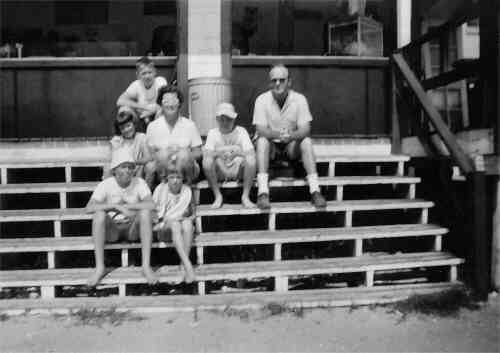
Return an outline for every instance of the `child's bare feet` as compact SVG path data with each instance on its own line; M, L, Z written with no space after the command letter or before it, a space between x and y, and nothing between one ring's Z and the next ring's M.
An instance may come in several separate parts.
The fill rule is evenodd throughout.
M95 287L99 282L104 275L105 273L105 268L96 268L96 270L92 276L87 280L87 285L90 287Z
M243 207L248 208L254 208L256 207L255 203L254 203L250 200L248 196L242 196L241 200L242 202Z
M216 209L222 207L223 201L223 199L222 194L217 194L219 195L215 195L215 199L211 206L211 208Z
M153 285L157 283L158 283L158 279L150 267L143 267L142 270L143 274L146 279L148 283L148 284Z

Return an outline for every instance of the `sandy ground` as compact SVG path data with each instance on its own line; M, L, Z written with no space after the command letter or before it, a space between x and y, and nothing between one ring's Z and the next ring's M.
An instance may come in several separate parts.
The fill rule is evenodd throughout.
M330 352L334 351L365 352L500 352L500 297L496 296L480 309L473 311L462 309L457 317L446 318L415 314L404 317L400 313L388 312L387 308L379 307L375 308L363 307L355 309L345 308L306 310L302 312L289 312L273 315L270 311L247 312L213 312L165 314L132 314L112 315L116 321L111 324L109 316L89 321L80 316L38 316L2 317L0 333L0 352L154 352L167 351L202 352L209 351L256 352L275 351L298 352Z

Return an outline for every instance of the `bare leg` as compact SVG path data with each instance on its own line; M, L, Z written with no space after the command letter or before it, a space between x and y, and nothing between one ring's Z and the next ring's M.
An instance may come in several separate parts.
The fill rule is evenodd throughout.
M190 283L194 281L195 279L194 271L191 263L187 254L186 254L184 241L182 235L182 228L180 222L176 221L171 223L172 231L172 236L174 245L180 258L185 270L185 282Z
M192 245L194 230L193 222L188 219L184 219L181 224L182 228L182 232L184 247L185 252L189 258L189 256Z
M243 164L243 189L241 199L243 206L247 208L253 208L257 206L250 200L249 196L250 190L254 182L256 171L256 159L254 154L245 157Z
M197 163L192 156L191 152L187 149L182 149L177 152L176 156L178 165L181 169L183 174L185 183L190 186L198 175L196 176L194 163Z
M105 235L106 227L106 218L107 216L105 211L98 211L94 213L92 221L92 232L94 244L94 250L96 266L96 270L94 274L87 280L87 285L93 287L97 285L105 273L104 254Z
M259 137L256 144L257 164L257 169L258 173L268 173L269 166L270 152L270 144L269 140L264 137Z
M308 175L317 173L316 164L316 162L313 149L312 141L308 136L301 141L300 142L300 150L303 164L306 171Z
M213 208L220 208L223 203L223 198L218 181L216 171L216 167L215 158L209 156L205 156L202 163L205 175L208 182L213 192L214 196L214 201L211 206Z
M142 261L142 269L143 273L147 280L149 284L154 284L158 282L158 280L153 271L151 267L150 260L152 240L152 223L151 214L149 210L139 210L140 224L141 251Z

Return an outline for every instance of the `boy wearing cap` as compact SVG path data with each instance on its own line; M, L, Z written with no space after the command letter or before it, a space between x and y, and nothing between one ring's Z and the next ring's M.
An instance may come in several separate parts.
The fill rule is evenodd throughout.
M193 267L189 259L189 255L192 243L194 231L193 221L194 219L194 212L192 202L192 192L191 188L183 183L182 175L175 163L160 164L159 171L162 181L155 189L153 196L153 200L156 207L157 218L157 222L153 230L158 232L158 239L165 242L170 232L174 245L179 256L185 273L184 281L190 283L194 281L195 277Z
M156 76L157 73L153 61L147 57L142 57L136 61L136 73L137 79L131 83L128 87L119 97L116 103L118 107L127 106L133 109L137 114L141 120L143 119L146 125L152 120L154 120L156 114L160 107L156 104L158 91L162 86L166 86L167 82L165 78L161 76Z
M151 190L154 179L154 170L155 166L146 143L146 135L136 130L137 115L135 113L130 107L124 106L119 108L117 115L114 122L115 134L116 134L110 141L112 151L122 148L128 148L137 166L135 176L144 178ZM111 175L109 170L105 170L103 174L103 180Z
M221 103L217 106L216 113L216 119L218 127L212 129L208 132L206 142L203 151L203 166L205 175L214 194L214 201L211 208L220 208L224 202L218 181L226 181L243 180L243 189L241 200L244 207L250 208L255 207L254 203L250 201L249 193L255 177L256 167L255 151L248 133L244 127L234 125L237 115L232 104L228 103Z
M92 232L95 248L96 271L88 280L87 285L96 286L105 273L104 254L104 242L115 242L121 239L129 241L137 241L140 237L142 248L142 269L149 285L158 282L150 266L150 257L152 238L152 229L151 212L154 208L150 190L144 180L134 176L136 166L129 149L122 148L112 151L111 170L112 176L100 182L94 191L86 207L86 213L93 213L92 224Z

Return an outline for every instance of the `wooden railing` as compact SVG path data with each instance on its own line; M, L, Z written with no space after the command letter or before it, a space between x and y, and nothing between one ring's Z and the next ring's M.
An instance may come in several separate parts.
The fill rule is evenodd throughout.
M478 15L474 11L461 17L448 22L413 41L405 47L399 49L391 56L392 94L392 131L393 145L397 153L401 146L401 138L410 130L419 137L425 149L436 152L431 136L435 132L439 135L449 152L453 163L459 166L466 178L465 191L466 195L465 200L456 205L465 219L456 218L462 224L454 224L457 230L466 236L465 243L467 261L470 273L469 279L479 298L486 299L488 294L489 286L489 275L490 245L487 228L486 193L486 181L485 172L477 170L471 159L458 144L456 138L433 103L426 90L438 88L460 80L477 75L477 64L457 66L450 70L447 39L450 32L463 23ZM440 71L438 75L430 78L425 78L420 64L421 46L434 39L440 39ZM406 114L398 114L398 108L406 107ZM459 198L451 194L447 196L455 202ZM448 190L452 193L449 180L445 181L440 181L448 184Z

